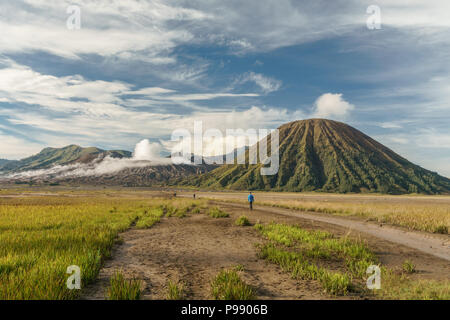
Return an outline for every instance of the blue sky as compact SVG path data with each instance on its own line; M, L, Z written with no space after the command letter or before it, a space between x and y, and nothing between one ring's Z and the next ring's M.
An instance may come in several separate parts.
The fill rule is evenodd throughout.
M137 142L146 138L167 148L171 132L178 128L192 128L194 120L204 120L204 128L274 128L288 121L317 117L341 120L361 130L415 163L450 177L450 4L442 1L292 1L282 0L212 1L124 1L104 0L88 1L26 0L22 1L0 1L0 153L0 158L18 159L32 154L47 146L59 147L70 144L132 150ZM69 30L66 25L68 5L78 5L81 11L81 29ZM366 25L368 6L374 4L381 9L381 29L369 30Z

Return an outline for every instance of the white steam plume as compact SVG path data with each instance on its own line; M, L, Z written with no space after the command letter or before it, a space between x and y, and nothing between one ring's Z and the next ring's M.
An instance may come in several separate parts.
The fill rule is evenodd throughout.
M8 179L14 179L40 177L47 178L67 178L91 176L99 176L114 173L129 168L168 165L172 163L170 158L164 158L159 155L163 147L158 143L151 143L147 138L137 143L132 158L125 158L119 159L108 156L102 159L98 158L89 163L79 163L61 166L59 165L46 169L42 169L9 174L2 177Z
M162 152L161 144L157 143L150 143L149 139L145 139L136 144L135 149L133 155L133 159L136 160L160 161L166 159L162 159L160 156L161 150Z

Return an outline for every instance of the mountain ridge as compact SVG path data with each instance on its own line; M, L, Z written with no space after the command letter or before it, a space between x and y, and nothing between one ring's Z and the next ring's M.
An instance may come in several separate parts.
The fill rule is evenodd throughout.
M90 162L97 158L103 158L107 156L115 158L129 158L133 155L131 152L123 150L105 150L95 147L88 147L84 148L74 144L73 144L60 148L46 147L36 154L19 160L8 160L2 164L0 162L0 171L9 173L12 172L17 172L42 169L47 169L56 165L68 165L79 162L84 163Z

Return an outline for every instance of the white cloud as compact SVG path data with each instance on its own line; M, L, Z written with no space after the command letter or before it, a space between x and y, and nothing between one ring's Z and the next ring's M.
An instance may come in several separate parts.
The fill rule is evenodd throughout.
M169 55L172 49L179 44L192 40L193 35L185 29L172 29L167 25L174 21L187 23L198 20L210 19L209 15L198 10L169 5L158 1L146 1L130 0L126 1L108 0L89 1L85 0L71 1L45 0L28 0L23 3L17 1L1 4L4 11L14 12L14 15L3 15L0 24L2 35L0 39L0 53L17 53L39 51L44 51L70 59L79 59L82 54L95 54L103 56L115 55L124 59L138 59L153 63L170 63L174 61ZM65 10L70 5L78 5L81 10L81 30L68 30L66 26L66 20L69 16Z
M259 94L251 93L236 94L230 93L203 93L179 94L174 90L157 87L151 87L133 90L133 85L117 81L90 81L78 75L59 77L39 73L26 66L20 65L11 60L0 60L6 67L0 70L0 98L2 102L23 103L30 105L38 105L53 111L76 112L100 116L125 116L129 111L125 110L129 106L145 106L154 105L163 101L175 103L184 101L209 100L218 98L257 97ZM134 96L130 99L123 96Z
M336 119L340 120L345 119L348 115L350 111L354 109L354 106L343 99L341 94L326 93L322 95L316 100L314 108L313 117L324 118Z
M239 111L233 110L229 110L218 112L204 112L194 113L186 117L182 117L175 127L186 128L190 129L195 121L202 121L204 129L212 128L216 128L224 132L227 129L239 128L246 129L275 128L286 122L305 118L301 111L292 112L285 109L273 108L264 108L253 106L251 108Z
M380 0L375 3L382 9L382 19L383 23L393 26L404 27L410 26L415 28L420 27L450 27L450 21L449 17L450 7L450 3L437 0L429 0L425 2L420 0L398 0L394 2L389 0Z
M383 122L378 124L381 128L388 129L398 129L403 128L402 125L397 122Z
M47 145L60 147L73 143L85 146L111 145L111 137L114 137L114 143L123 146L131 145L138 140L134 136L167 139L173 130L183 128L192 131L194 121L203 121L204 129L217 128L225 135L227 128L241 128L245 130L251 128L273 128L296 117L296 115L285 111L280 113L275 110L263 110L257 107L242 111L235 111L230 114L225 112L221 113L193 114L189 116L154 114L149 115L143 114L130 114L125 124L121 117L96 118L81 116L72 116L65 119L56 119L32 114L24 115L10 115L13 119L13 123L29 126L36 129L49 130L60 136L55 140L55 135L50 133L36 133L33 138L45 141L40 145L18 140L14 138L6 139L2 136L0 157L17 159L34 154ZM171 144L163 140L163 146L170 152ZM155 150L160 151L155 144Z
M45 142L41 145L54 145L61 146L74 143L86 146L93 145L112 145L111 137L114 137L114 143L119 146L135 145L137 137L147 137L165 139L176 129L186 129L192 132L194 121L202 121L204 130L216 128L222 131L225 136L226 129L254 129L275 128L286 122L298 119L303 119L304 115L300 112L290 112L286 109L262 108L254 106L248 109L239 111L203 112L195 112L188 115L181 115L166 113L162 114L145 112L125 111L119 115L114 114L106 117L82 114L70 114L65 117L57 118L36 113L17 113L13 110L3 109L0 114L7 115L10 123L45 131L33 134L33 138ZM2 149L4 157L8 157L17 151L10 149ZM27 156L31 153L19 152L21 156ZM164 147L168 148L170 146L164 143ZM27 130L22 133L27 134Z
M163 109L158 112L130 108L130 106L141 106L165 103L185 103L192 100L207 100L219 98L230 98L255 97L259 94L247 93L239 94L219 93L178 94L175 90L158 87L151 87L134 90L132 85L124 82L90 81L80 76L71 76L59 77L42 74L10 60L2 60L1 63L6 67L0 70L0 97L2 101L26 106L28 112L18 112L17 107L5 107L0 110L0 116L4 116L7 122L16 127L16 134L29 135L29 130L33 129L33 140L43 141L42 145L56 145L61 146L74 143L82 145L111 145L111 137L114 137L114 144L124 146L136 143L137 137L162 137L170 135L173 130L179 128L192 128L194 121L202 120L206 128L216 128L223 130L230 128L273 128L283 123L296 118L304 118L300 112L290 112L284 109L252 107L247 109L233 110L226 109L214 111L208 108L187 109L188 114L175 114ZM15 144L8 142L2 150L4 156L15 157L30 155L27 148L11 150L7 147Z
M150 160L148 161L157 160L161 160L161 155L162 147L160 143L155 142L151 143L148 139L145 139L136 144L135 149L133 153L133 159L138 160Z
M276 91L278 91L282 85L282 81L260 74L252 72L248 72L241 76L236 80L234 85L238 84L242 84L248 82L253 82L261 89L263 93L267 94Z
M389 140L395 143L400 144L406 144L410 143L409 139L405 137L391 136L387 138L389 139L387 140Z
M36 72L30 68L16 63L10 60L1 62L8 63L7 67L0 70L0 97L5 101L13 103L21 102L31 105L39 105L48 109L64 111L81 111L94 114L110 114L116 112L120 112L120 107L115 104L120 101L119 95L130 90L131 85L119 82L95 81L88 81L79 75L60 77L46 75Z
M174 95L162 97L157 97L157 99L175 101L199 100L209 100L217 98L228 97L255 97L259 96L258 94L250 93L243 94L221 93L203 93L201 94L190 94Z
M185 1L181 0L158 1L120 0L19 0L7 2L3 1L1 5L4 12L14 12L14 15L3 15L0 24L2 35L0 39L0 53L17 53L37 51L44 51L68 58L79 59L83 54L112 55L126 59L137 59L156 64L172 63L177 60L170 54L178 45L190 43L215 43L229 47L231 51L243 52L256 51L264 51L353 32L360 32L365 25L367 17L365 9L374 2L370 0L338 0L331 2L323 0L311 1L269 0L249 0L237 5L234 1L208 0ZM435 41L447 36L440 32L450 26L448 15L450 4L440 0L423 1L419 0L397 1L381 0L375 3L381 7L382 25L400 28L407 28L412 34L421 36L423 41ZM66 29L66 8L70 5L78 5L81 9L82 30L71 31Z
M216 129L220 132L221 136L212 138L205 138L203 141L203 156L223 155L226 151L225 145L241 148L248 145L249 141L245 139L246 135L235 134L231 136L227 134L227 129L241 129L245 131L250 130L258 134L260 129L274 129L287 122L304 119L304 114L300 111L292 112L285 109L263 108L254 106L246 110L240 111L228 111L203 113L194 113L190 116L170 120L172 126L177 129L186 129L193 134L193 129L194 121L200 121L204 132L210 129ZM185 141L178 142L162 141L163 146L168 150L181 150L184 145Z
M415 139L416 143L419 147L428 148L438 148L436 149L449 148L450 150L450 133L444 133L431 128L432 129L424 129L420 130L420 134Z
M450 163L448 155L445 151L450 149L450 134L434 128L427 128L425 129L420 129L404 133L377 135L372 136L375 140L379 141L410 161L415 164L422 166L423 168L437 172L450 178Z

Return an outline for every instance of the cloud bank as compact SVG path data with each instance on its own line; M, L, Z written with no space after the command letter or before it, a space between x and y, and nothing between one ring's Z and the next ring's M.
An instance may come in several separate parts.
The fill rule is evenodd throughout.
M335 119L340 120L344 120L355 107L343 99L341 94L325 93L316 100L314 108L313 117Z

